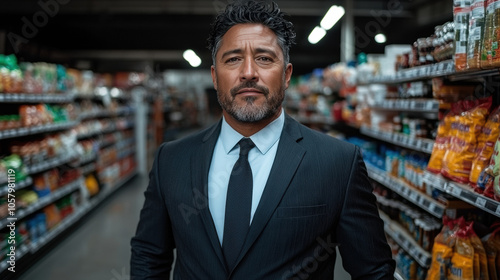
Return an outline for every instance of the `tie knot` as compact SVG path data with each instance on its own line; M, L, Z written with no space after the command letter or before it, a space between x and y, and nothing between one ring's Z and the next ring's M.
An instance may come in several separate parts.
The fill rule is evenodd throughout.
M242 155L247 156L249 152L255 145L251 139L249 138L243 138L239 141L240 151L240 156Z

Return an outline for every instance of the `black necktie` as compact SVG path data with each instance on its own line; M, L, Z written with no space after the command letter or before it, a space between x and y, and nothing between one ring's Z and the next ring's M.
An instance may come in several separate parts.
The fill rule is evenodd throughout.
M251 167L248 161L248 153L255 145L250 138L242 138L239 143L240 149L239 157L232 170L229 181L226 202L225 217L222 248L227 265L231 269L234 265L243 245L250 223L250 217L252 201L252 195L253 183Z

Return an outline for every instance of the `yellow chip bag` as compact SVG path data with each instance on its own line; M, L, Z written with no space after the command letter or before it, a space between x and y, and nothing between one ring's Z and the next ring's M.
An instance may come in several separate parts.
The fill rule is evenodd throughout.
M436 280L447 279L449 272L449 268L451 263L451 259L453 255L453 248L455 245L456 236L455 233L458 227L458 224L463 223L463 217L456 220L452 220L445 216L443 219L443 226L440 233L436 236L432 250L432 260L431 265L428 271L426 280Z
M472 163L471 170L469 178L470 183L474 188L476 185L479 177L481 173L488 165L493 154L495 144L500 134L500 107L497 107L489 116L487 121L481 130L477 143L476 153Z
M448 279L453 280L474 280L473 266L474 250L471 244L468 232L466 227L463 227L456 231L456 241L452 258L451 259L450 275L449 275Z
M478 137L484 124L492 101L491 97L483 99L478 102L468 100L464 101L464 105L465 111L455 119L451 126L451 135L449 148L445 153L443 159L443 164L441 174L450 179L462 183L468 183L472 165L476 150Z
M449 147L450 136L451 130L451 125L454 120L456 116L461 110L461 103L456 102L452 104L452 108L439 123L437 131L437 134L431 155L428 163L427 170L433 173L440 173L442 168L442 163L444 155L446 151Z
M489 280L488 266L486 253L483 245L480 239L474 231L472 222L468 226L468 231L470 231L470 242L474 250L474 280Z

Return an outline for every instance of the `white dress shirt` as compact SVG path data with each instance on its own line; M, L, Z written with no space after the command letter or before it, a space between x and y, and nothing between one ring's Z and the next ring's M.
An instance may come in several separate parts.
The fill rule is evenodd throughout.
M215 146L208 177L208 193L209 207L221 245L222 245L224 226L226 198L229 180L232 169L239 156L239 147L238 143L244 136L234 130L223 117L221 131ZM249 153L248 158L252 171L253 182L252 203L250 222L251 223L268 179L275 157L285 118L283 108L280 116L261 130L250 137L256 146Z

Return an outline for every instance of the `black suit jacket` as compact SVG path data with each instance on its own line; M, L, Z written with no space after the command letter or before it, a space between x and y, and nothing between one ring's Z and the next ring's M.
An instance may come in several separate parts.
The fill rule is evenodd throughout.
M132 238L131 279L168 279L173 261L173 249L177 247L177 255L174 271L174 279L192 280L229 279L327 279L332 280L336 255L335 246L339 248L346 271L350 273L353 279L393 279L394 264L383 230L383 223L379 217L371 185L358 147L310 129L287 116L274 163L237 264L231 271L226 267L221 248L208 206L207 181L212 154L220 132L221 122L201 132L183 139L162 144L157 153L150 175L150 182L145 194L145 203L141 213L136 235Z

